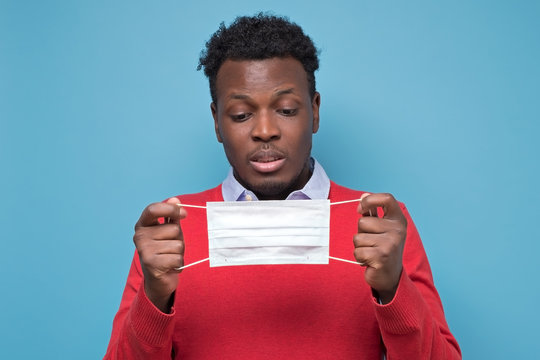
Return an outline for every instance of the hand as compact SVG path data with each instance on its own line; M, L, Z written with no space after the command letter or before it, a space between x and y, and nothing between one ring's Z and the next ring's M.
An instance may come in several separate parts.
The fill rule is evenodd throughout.
M383 304L389 303L393 298L397 289L402 270L402 257L407 231L407 222L398 203L391 194L363 194L357 211L364 216L358 220L358 231L353 240L355 248L354 253L356 260L361 264L366 266L365 279L372 289L378 293L380 299ZM377 208L382 208L384 215L380 219L377 214Z
M171 197L166 203L153 203L145 208L135 226L135 233L133 239L138 252L144 277L144 290L149 300L163 312L169 312L171 305L171 296L176 289L178 282L178 273L182 271L176 270L184 265L184 243L180 220L187 216L186 210L180 206L180 199ZM164 224L159 224L159 218L165 218Z

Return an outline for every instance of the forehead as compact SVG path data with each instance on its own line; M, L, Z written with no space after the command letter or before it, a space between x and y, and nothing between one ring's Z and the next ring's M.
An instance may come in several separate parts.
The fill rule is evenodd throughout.
M216 79L217 98L227 97L233 93L241 93L250 95L267 92L273 92L278 91L282 88L293 88L300 94L308 94L308 88L307 75L301 63L297 60L293 58L288 57L286 58L273 58L261 60L226 60L219 69Z

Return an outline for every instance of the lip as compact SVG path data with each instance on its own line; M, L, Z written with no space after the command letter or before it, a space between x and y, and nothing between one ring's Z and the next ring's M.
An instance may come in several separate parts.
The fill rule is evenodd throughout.
M258 172L265 173L269 173L277 171L282 168L285 162L285 155L275 150L271 149L269 150L260 150L253 154L249 159L251 166Z
M274 172L280 169L283 165L285 161L285 159L279 159L274 161L264 162L250 161L251 164L254 169L259 172L263 173L267 173Z

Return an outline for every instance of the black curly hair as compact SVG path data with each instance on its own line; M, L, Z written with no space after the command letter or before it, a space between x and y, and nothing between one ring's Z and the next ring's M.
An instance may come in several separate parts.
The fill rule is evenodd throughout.
M197 70L204 68L204 73L208 77L212 101L216 104L216 77L221 66L227 59L236 60L261 60L276 57L292 57L298 60L302 65L307 74L308 88L312 99L316 88L314 72L319 68L318 51L310 37L303 33L302 28L285 17L271 15L263 13L259 13L252 17L244 16L236 18L228 28L222 21L219 28L206 43L206 47L201 53Z

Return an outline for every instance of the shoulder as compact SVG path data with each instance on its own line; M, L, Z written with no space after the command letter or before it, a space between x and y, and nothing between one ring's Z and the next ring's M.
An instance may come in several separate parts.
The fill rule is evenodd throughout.
M205 205L209 201L223 201L222 191L221 188L221 184L213 188L196 193L188 194L177 195L176 197L180 199L180 201L187 204L196 205Z
M330 180L330 187L329 198L332 202L336 202L350 200L358 199L365 193L370 193L369 191L365 191L352 189L338 184ZM399 206L403 211L407 211L404 203L398 201Z
M333 202L343 201L348 200L359 199L366 191L355 190L338 184L333 181L330 181L330 186L329 199Z

